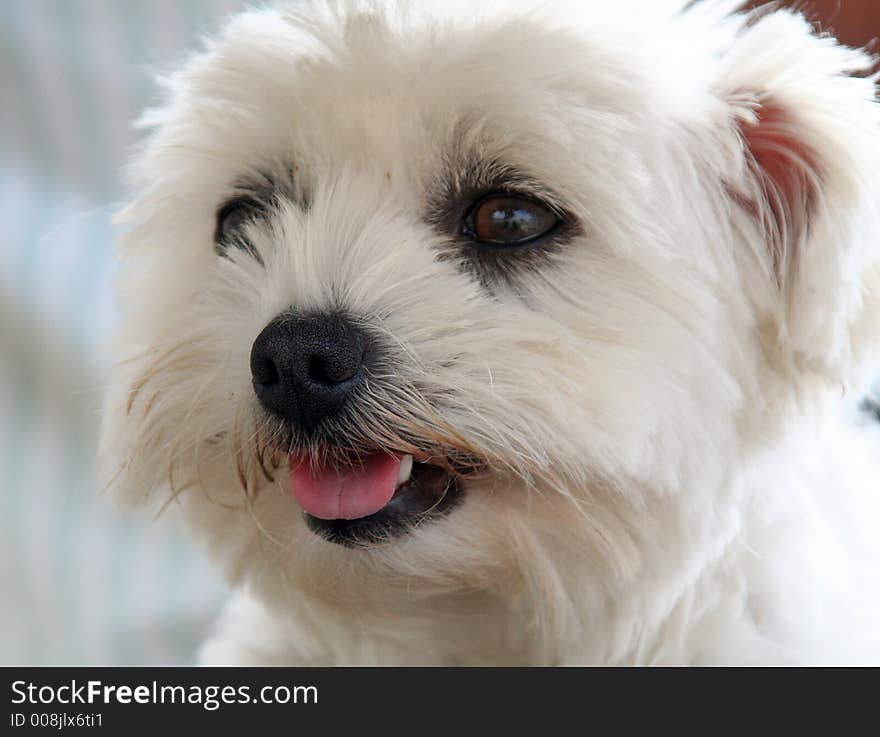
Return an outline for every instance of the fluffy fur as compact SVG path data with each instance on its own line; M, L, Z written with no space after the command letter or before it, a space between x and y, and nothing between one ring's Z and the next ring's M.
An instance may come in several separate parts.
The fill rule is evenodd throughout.
M238 592L203 652L204 662L312 664L495 664L863 662L880 660L880 432L853 410L880 339L880 115L872 80L849 74L870 66L867 56L812 33L805 19L785 10L740 16L733 2L619 2L609 3L328 3L246 12L166 82L167 100L143 119L150 132L131 170L133 195L119 252L122 320L103 436L103 457L110 487L119 495L182 510ZM276 314L288 309L343 309L368 321L396 348L392 360L343 432L380 447L464 453L482 463L458 509L387 544L354 549L332 545L309 532L287 487L286 454L253 395L247 357L255 336ZM578 223L575 237L536 258L477 275L434 216L467 176L491 178L512 169ZM273 181L281 203L272 217L247 228L254 251L214 252L215 212L243 181Z

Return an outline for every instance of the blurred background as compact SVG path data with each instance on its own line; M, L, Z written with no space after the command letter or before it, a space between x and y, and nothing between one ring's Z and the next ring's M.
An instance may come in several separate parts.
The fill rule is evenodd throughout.
M230 13L244 5L243 0L2 0L0 7L0 222L0 664L190 664L224 597L222 583L170 517L157 521L118 511L98 494L92 469L102 390L109 361L103 347L113 321L111 216L122 196L119 172L135 136L130 125L142 109L156 100L152 74L174 66ZM863 44L880 31L880 0L807 0L798 4L814 11L824 28L837 27L852 44Z
M122 195L119 172L136 135L130 126L141 110L156 99L152 73L173 66L227 15L244 4L238 0L4 0L0 5L0 226L0 664L189 664L219 606L223 590L213 571L170 519L157 522L119 511L97 493L92 470L102 390L108 364L102 347L113 321L111 282L113 266L111 216Z

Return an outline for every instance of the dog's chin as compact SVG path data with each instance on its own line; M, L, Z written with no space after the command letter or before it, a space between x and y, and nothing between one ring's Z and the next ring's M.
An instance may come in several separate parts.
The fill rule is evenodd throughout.
M349 519L323 519L304 511L304 518L310 530L330 542L350 547L360 547L391 542L421 525L429 523L446 515L460 503L464 494L462 478L440 467L425 463L415 462L408 480L396 487L392 497L381 509L366 516Z

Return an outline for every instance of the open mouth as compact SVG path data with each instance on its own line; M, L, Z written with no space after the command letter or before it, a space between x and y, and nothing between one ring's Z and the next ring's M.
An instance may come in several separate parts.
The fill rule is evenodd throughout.
M335 460L319 461L304 453L290 454L290 479L292 493L304 511L305 520L310 529L329 541L348 546L385 542L402 534L429 519L447 514L460 500L463 494L460 477L441 466L431 464L428 458L418 461L411 455L397 452L379 451L344 461Z

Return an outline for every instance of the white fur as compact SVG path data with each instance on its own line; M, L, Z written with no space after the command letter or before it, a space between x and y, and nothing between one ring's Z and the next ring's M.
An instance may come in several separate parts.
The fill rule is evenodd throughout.
M109 483L121 496L179 505L239 593L204 651L205 662L315 664L516 664L853 662L880 661L880 431L850 411L872 365L880 327L880 114L871 81L844 74L868 64L864 55L812 35L804 19L783 10L746 22L730 2L646 3L603 3L385 3L347 2L244 13L167 83L167 101L143 119L151 131L131 171L134 194L120 251L123 320L102 442ZM263 432L250 382L248 352L263 325L287 307L341 307L368 318L400 348L389 388L374 399L388 436L396 418L422 422L427 437L471 450L493 471L467 485L462 507L389 544L354 550L331 545L308 531L287 488L283 457L274 484L262 477L254 447ZM437 259L445 239L426 223L429 194L465 157L515 166L539 182L582 224L583 232L545 264L489 292L450 260ZM752 167L744 133L766 100L786 111L786 132L814 152L804 181L815 186L806 228L773 219L769 193ZM269 227L252 226L250 236L266 265L241 251L222 259L213 252L214 214L241 176L266 171L290 180L312 200L307 212L291 201Z

